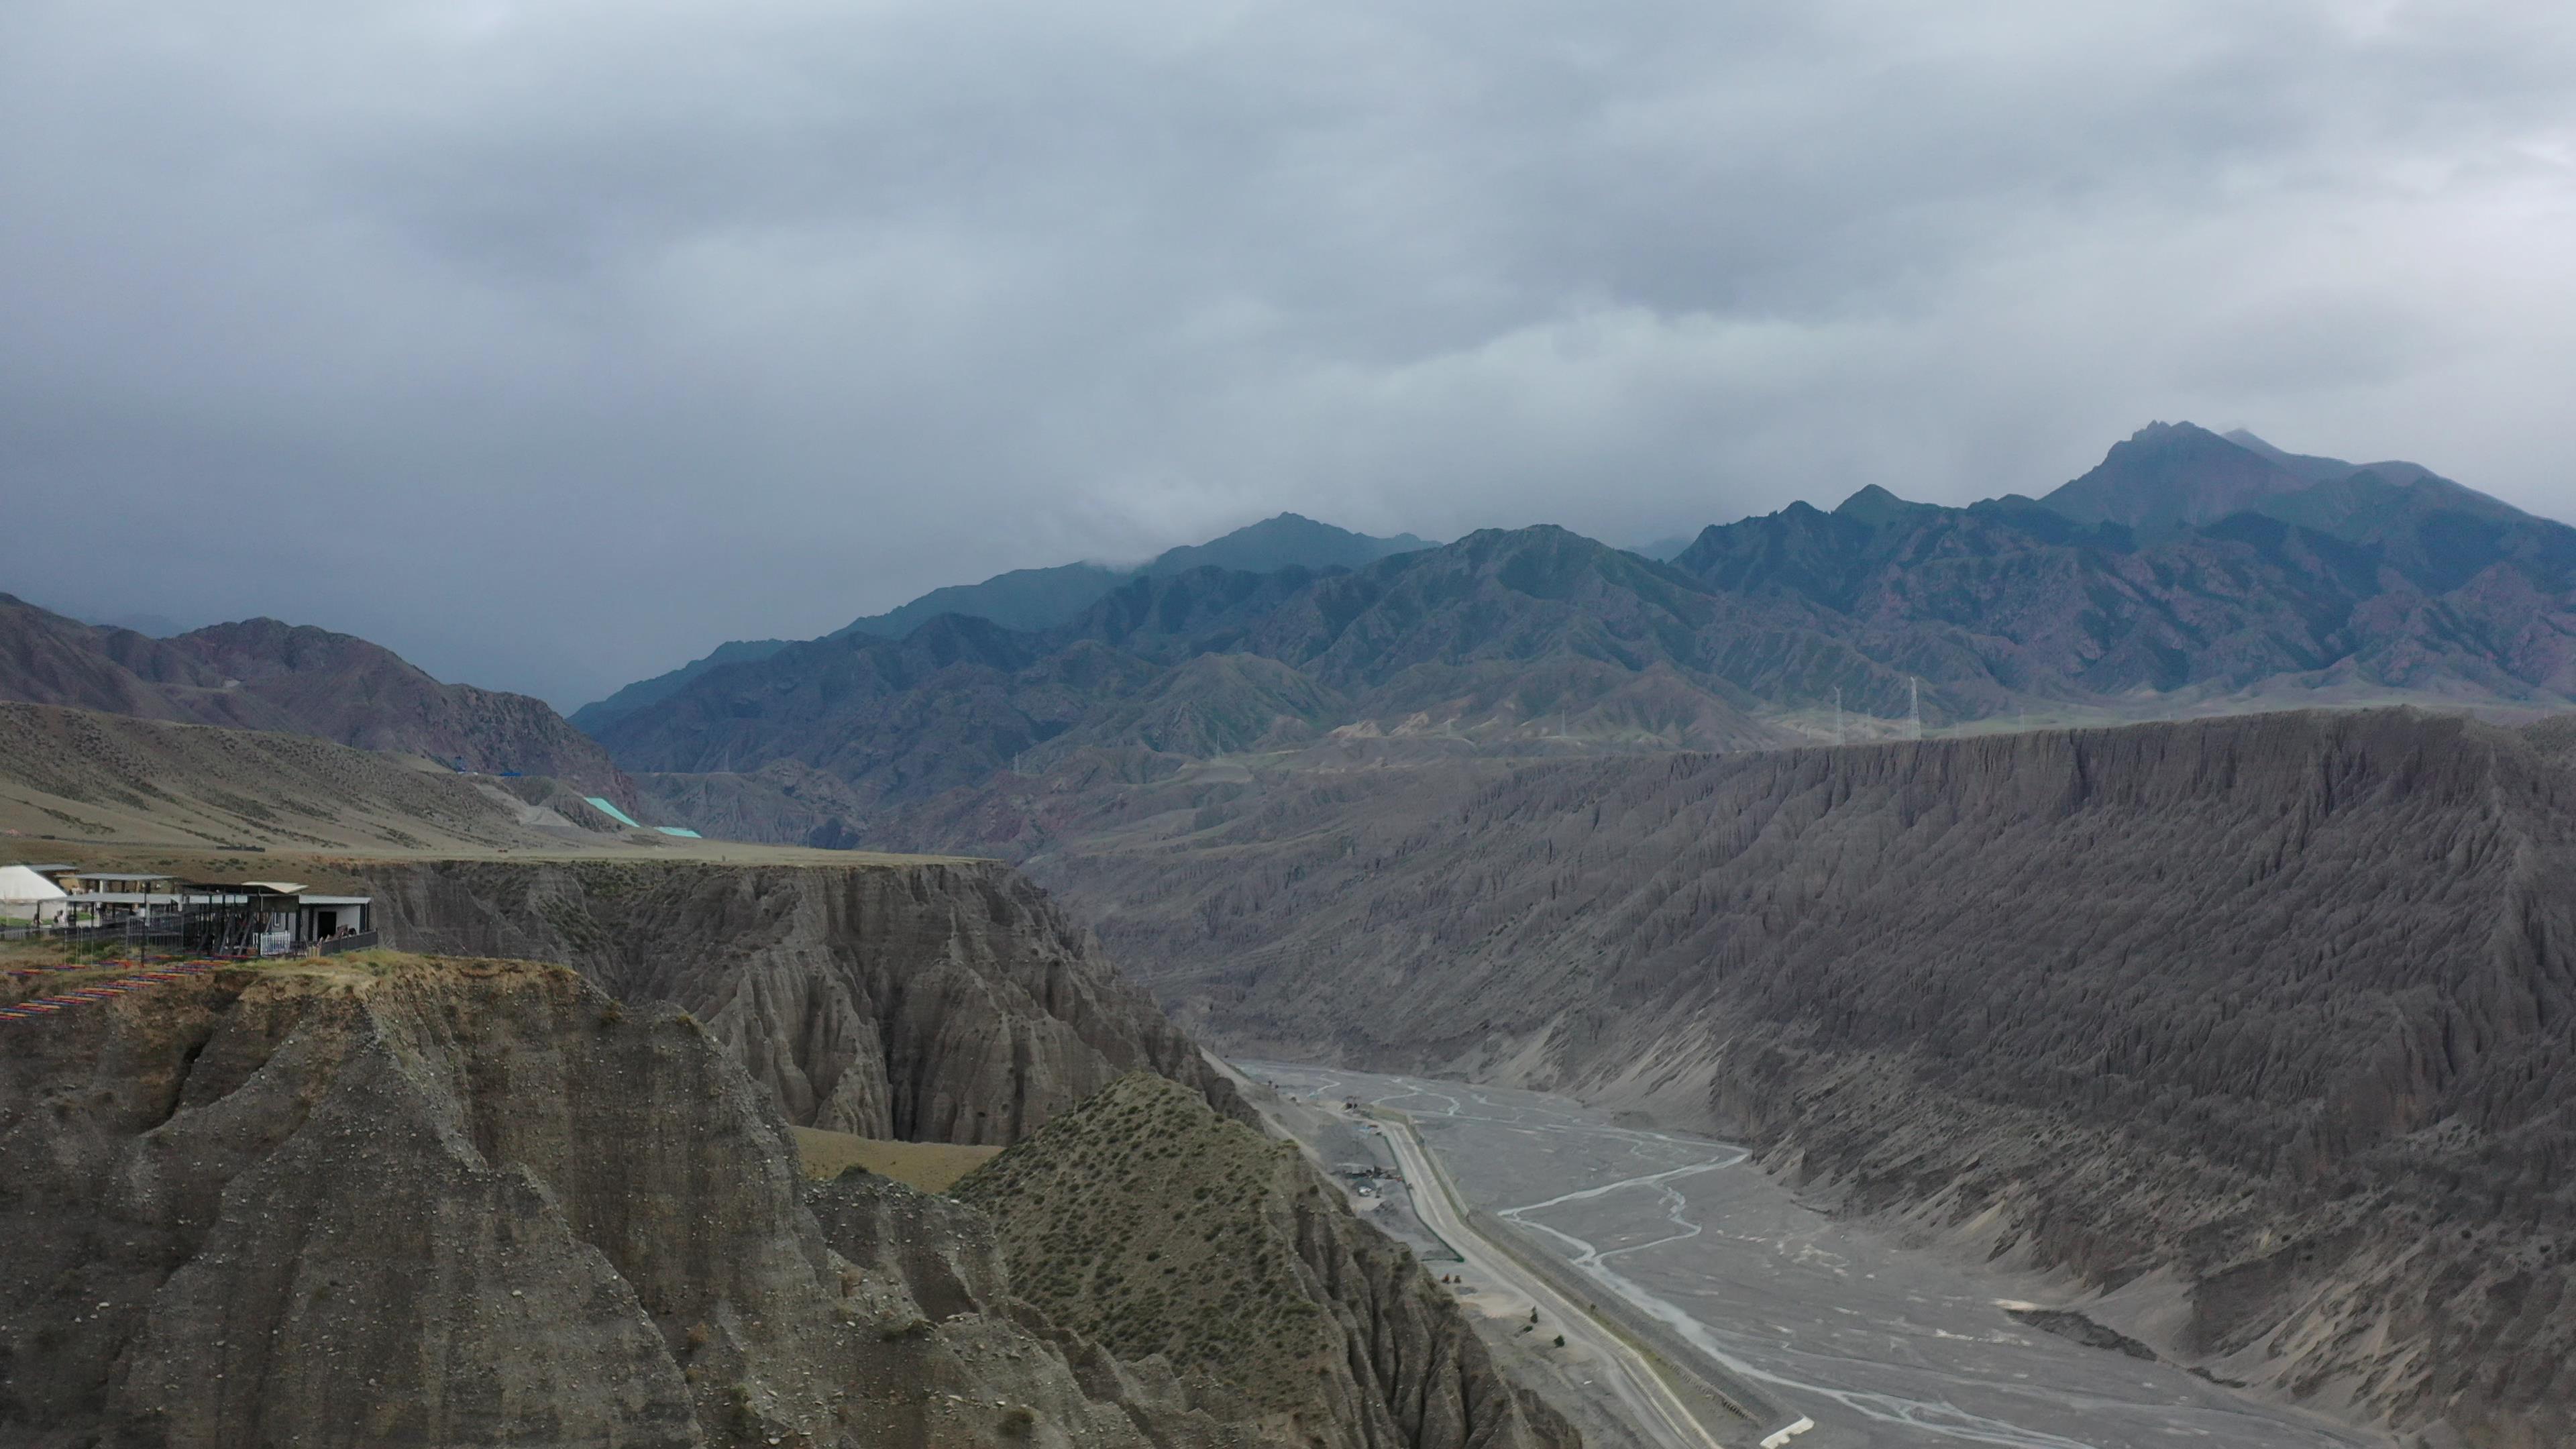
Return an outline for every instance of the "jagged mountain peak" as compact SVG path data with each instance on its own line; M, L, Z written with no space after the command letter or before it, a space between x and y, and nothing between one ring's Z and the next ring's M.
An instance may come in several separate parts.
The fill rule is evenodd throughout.
M1359 567L1388 555L1433 547L1431 542L1409 534L1384 539L1323 523L1293 512L1284 512L1200 544L1175 547L1154 558L1141 572L1164 575L1212 566L1259 573L1286 567L1324 568Z
M1941 511L1937 505L1915 503L1901 498L1882 486L1874 483L1860 488L1833 510L1834 516L1854 520L1875 527L1904 524Z
M2042 497L2041 504L2080 523L2120 523L2145 540L2157 540L2252 508L2266 499L2303 490L2315 481L2250 448L2192 423L2157 421L2113 446L2094 469Z

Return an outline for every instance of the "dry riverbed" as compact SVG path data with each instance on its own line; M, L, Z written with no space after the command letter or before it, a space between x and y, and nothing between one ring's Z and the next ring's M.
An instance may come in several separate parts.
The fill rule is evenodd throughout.
M1348 1099L1406 1112L1470 1202L1526 1229L1532 1240L1666 1323L1738 1373L1817 1421L1797 1449L1872 1449L1949 1444L2021 1449L2137 1449L2188 1444L2203 1449L2379 1449L2393 1440L2223 1389L2174 1366L2072 1341L2012 1316L2033 1284L1975 1270L1809 1209L1727 1143L1618 1125L1605 1114L1543 1094L1295 1066L1241 1063L1243 1070L1292 1098L1332 1107Z

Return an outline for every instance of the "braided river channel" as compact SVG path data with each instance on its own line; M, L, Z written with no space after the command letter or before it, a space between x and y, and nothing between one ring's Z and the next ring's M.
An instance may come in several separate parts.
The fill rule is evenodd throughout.
M1249 1061L1242 1070L1287 1094L1333 1106L1350 1099L1405 1112L1472 1205L1487 1209L1816 1422L1794 1449L1969 1445L2024 1449L2384 1449L2395 1440L2233 1391L2171 1364L2078 1343L2013 1317L2033 1283L1898 1242L1890 1234L1825 1216L1747 1161L1745 1149L1710 1139L1620 1125L1608 1114L1550 1094Z

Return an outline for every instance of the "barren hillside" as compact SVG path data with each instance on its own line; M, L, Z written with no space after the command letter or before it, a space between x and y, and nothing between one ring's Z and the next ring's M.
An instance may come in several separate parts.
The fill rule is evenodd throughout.
M122 629L86 625L0 593L0 700L91 709L136 717L306 735L361 749L417 756L477 771L563 778L633 809L634 792L600 747L534 697L441 682L387 649L353 636L264 618L218 625L160 640Z
M1168 1364L1129 1361L1025 1301L983 1215L857 1171L809 1185L769 1100L680 1012L629 1010L566 971L520 962L436 961L368 954L335 962L224 970L23 1025L0 1053L0 1134L14 1165L0 1196L10 1267L0 1275L0 1438L14 1444L118 1444L210 1449L246 1444L760 1446L885 1449L1020 1443L1138 1449L1189 1443L1287 1449L1571 1449L1571 1432L1480 1365L1460 1364L1444 1384L1504 1415L1462 1420L1427 1412L1354 1362L1315 1364L1316 1390L1408 1432L1384 1437L1291 1435L1258 1411L1176 1380ZM1308 1316L1342 1305L1392 1320L1371 1285L1345 1283L1329 1298L1300 1283ZM1246 1212L1267 1201L1247 1182Z
M2056 1269L2115 1297L2102 1312L2214 1373L2407 1424L2445 1419L2506 1444L2559 1442L2574 1427L2576 1318L2562 1309L2576 1211L2564 1173L2576 1137L2576 779L2517 734L2458 719L2395 712L2277 716L1933 743L1546 765L1452 785L1425 769L1196 800L1190 808L1058 838L1033 861L1183 1017L1228 1046L1560 1086L1751 1136L1779 1168L1845 1200Z

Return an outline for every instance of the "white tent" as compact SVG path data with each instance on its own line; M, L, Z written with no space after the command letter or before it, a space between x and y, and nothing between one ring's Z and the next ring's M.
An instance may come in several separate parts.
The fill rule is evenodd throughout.
M0 865L0 915L23 920L53 921L61 919L67 911L66 892L50 880L23 865Z

